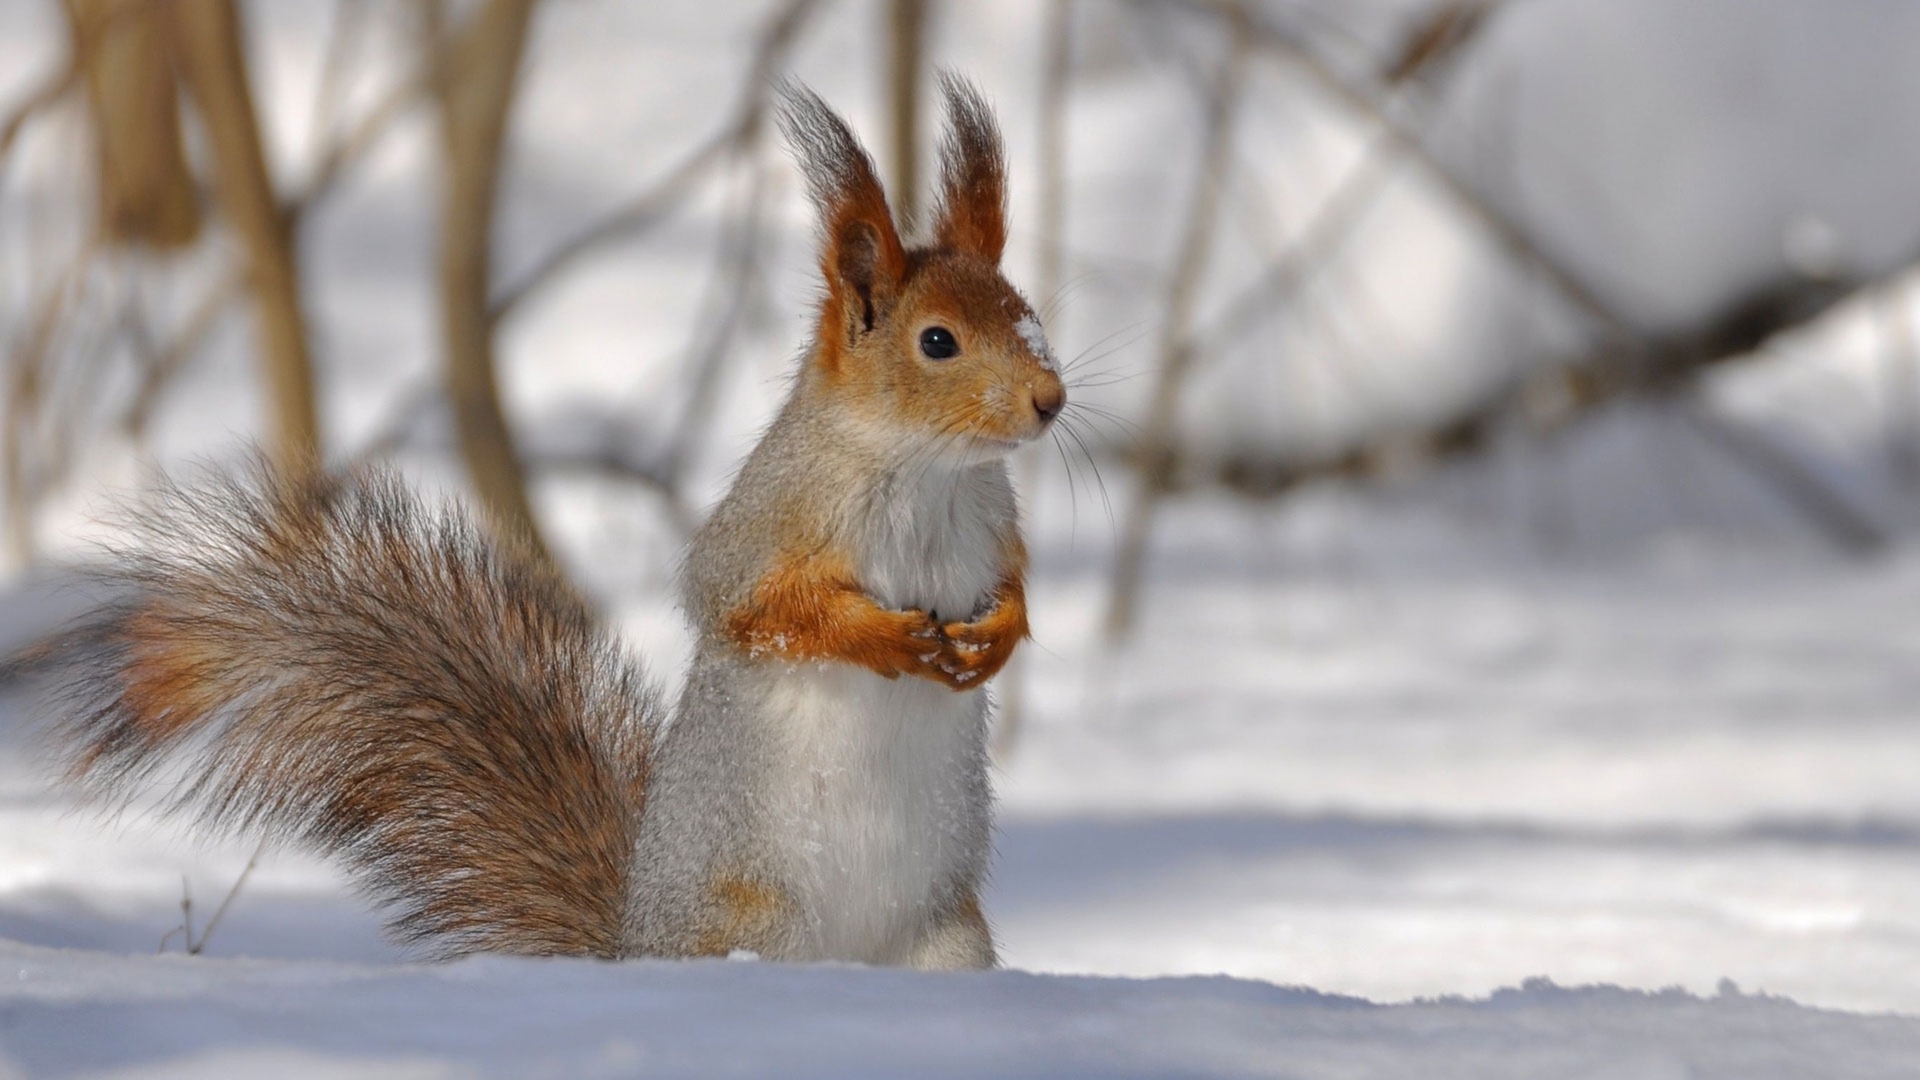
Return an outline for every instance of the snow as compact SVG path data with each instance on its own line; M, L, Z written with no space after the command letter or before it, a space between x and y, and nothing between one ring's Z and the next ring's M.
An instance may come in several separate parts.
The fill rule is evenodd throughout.
M7 1056L29 1075L194 1076L484 1076L765 1075L771 1065L781 1076L1208 1076L1499 1078L1520 1077L1770 1080L1777 1077L1892 1077L1909 1068L1920 1048L1920 1021L1823 1012L1725 987L1712 997L1533 984L1479 1001L1446 1000L1386 1008L1310 991L1221 978L1136 980L1054 977L1012 972L960 975L728 962L608 964L481 958L435 968L64 954L28 946L0 945Z
M1057 370L1056 361L1041 324L1033 314L1027 314L1017 321L1014 328L1016 333L1034 357L1040 361L1042 367L1050 371Z
M1920 1072L1920 731L1918 503L1888 478L1875 436L1888 411L1872 313L1854 304L1760 360L1716 375L1710 405L1768 425L1900 530L1895 551L1871 563L1838 562L1749 478L1655 410L1615 410L1549 450L1521 439L1476 464L1370 494L1333 486L1272 504L1183 496L1156 535L1142 634L1115 653L1098 638L1112 533L1086 478L1031 465L1032 641L1001 685L1020 684L1023 732L999 777L1002 811L989 910L1010 971L953 977L856 968L480 959L435 968L407 962L332 869L292 853L269 852L200 957L151 955L178 922L184 877L201 926L253 854L245 844L201 844L139 810L107 823L74 809L35 756L21 688L0 683L0 1076L1030 1075L1679 1078L1896 1077ZM1539 2L1494 47L1528 59L1512 190L1571 259L1653 326L1683 317L1787 263L1874 271L1913 237L1845 185L1898 174L1911 146L1884 138L1910 87L1876 97L1847 128L1784 140L1759 111L1721 141L1651 156L1622 111L1742 83L1738 59L1689 67L1689 50L1585 31L1606 6ZM505 280L705 137L673 101L730 102L753 7L592 4L543 11L500 235ZM1330 278L1364 266L1385 314L1369 349L1395 361L1358 404L1316 390L1309 364L1329 331L1291 323L1197 381L1188 402L1204 436L1310 442L1458 389L1457 358L1488 338L1475 241L1437 221L1433 192L1413 182L1384 202ZM639 247L588 268L505 324L502 381L530 445L562 445L614 411L650 440L669 430L720 200L704 200ZM1073 285L1048 326L1069 359L1142 337L1159 285L1132 272L1174 245L1195 98L1168 64L1140 72L1121 31L1090 27L1071 147ZM433 365L424 123L418 118L305 229L333 449L358 448ZM555 479L534 492L564 556L658 674L673 679L688 647L665 587L679 541L647 497L608 483ZM744 451L781 390L814 280L797 188L783 178L768 324L747 336L697 465L699 505ZM1015 282L1032 245L1032 4L946 5L943 56L996 91L1012 149ZM1260 172L1305 207L1364 145L1284 71L1260 67L1254 116L1299 145L1247 147ZM1774 55L1801 38L1861 58L1833 93L1876 91L1906 37L1868 24L1913 15L1882 4L1815 21L1768 0L1752 36L1794 102L1825 68ZM227 455L258 412L237 324L159 418L160 460ZM306 5L256 5L282 174L300 176L321 26ZM882 132L867 8L837 4L802 45L795 67L867 132ZM81 491L41 525L49 550L73 557L106 490L131 487L145 464L111 446L83 461ZM45 5L0 5L0 101L44 65ZM0 594L0 648L27 640L84 597L22 587ZM1748 6L1634 3L1632 15L1700 39ZM1650 65L1606 110L1576 91L1622 51ZM1237 221L1203 307L1265 251L1258 230ZM1629 198L1598 205L1547 197L1595 163ZM20 169L0 192L0 221L40 212ZM429 490L459 486L446 461L415 453L402 461ZM1464 90L1462 114L1502 107L1498 68ZM1096 380L1151 363L1138 345L1101 361ZM1715 206L1712 243L1675 225ZM1087 399L1124 407L1141 379Z

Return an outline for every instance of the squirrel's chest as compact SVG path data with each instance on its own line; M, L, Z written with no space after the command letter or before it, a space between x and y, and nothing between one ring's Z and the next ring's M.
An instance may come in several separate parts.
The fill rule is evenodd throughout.
M1000 581L1005 550L1001 537L1012 511L993 486L959 480L935 481L929 479L874 504L849 537L864 588L877 600L888 607L926 610L945 620L967 620Z

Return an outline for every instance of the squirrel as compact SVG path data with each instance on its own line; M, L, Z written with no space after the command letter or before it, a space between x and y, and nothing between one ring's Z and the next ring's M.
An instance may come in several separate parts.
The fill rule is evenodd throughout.
M163 775L166 805L216 833L256 834L335 856L386 915L389 936L435 959L480 952L613 958L730 956L962 969L994 967L997 949L979 899L992 845L985 686L1027 635L1024 547L1005 456L1046 431L1067 395L1035 311L998 269L1005 242L1005 156L995 118L975 88L947 74L940 190L929 243L903 244L872 161L846 123L809 89L784 85L777 114L818 214L824 297L787 400L684 555L679 591L698 644L674 709L560 576L513 541L494 538L455 507L430 508L381 468L289 475L260 465L192 489L164 482L133 547L109 563L110 597L46 651L54 742L81 788L123 805Z

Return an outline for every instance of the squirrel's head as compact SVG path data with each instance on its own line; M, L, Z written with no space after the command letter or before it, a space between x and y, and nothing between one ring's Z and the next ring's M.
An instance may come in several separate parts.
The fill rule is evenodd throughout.
M929 244L910 248L902 242L872 161L845 123L809 90L791 85L784 90L780 122L798 156L818 215L825 290L808 377L833 384L837 399L881 433L905 445L960 450L970 459L1000 454L1041 434L1065 406L1065 389L1036 313L998 269L1006 239L1004 151L995 119L976 89L948 74L940 79L948 126L941 150L940 190Z

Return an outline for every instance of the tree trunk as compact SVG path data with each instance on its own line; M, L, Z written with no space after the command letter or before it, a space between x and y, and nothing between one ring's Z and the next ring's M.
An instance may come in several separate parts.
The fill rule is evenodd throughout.
M244 245L250 286L254 298L264 379L273 413L272 455L277 468L300 472L318 464L320 447L312 367L293 241L268 172L247 73L238 15L232 0L175 0L163 10L169 12L169 38L179 67L201 115L212 152L220 206Z
M177 86L168 60L162 22L155 7L118 0L66 0L76 56L84 75L95 144L100 235L109 241L172 249L188 246L197 238L201 224L200 207L182 144Z
M921 196L918 164L920 145L919 121L924 64L924 42L929 0L889 0L889 105L891 112L891 162L889 192L895 216L904 233L910 234L918 227Z
M491 231L505 132L534 0L491 0L462 26L436 87L441 112L445 157L438 254L446 386L465 463L481 502L500 535L517 538L544 559L549 557L528 499L523 470L499 400L489 299L491 287Z

